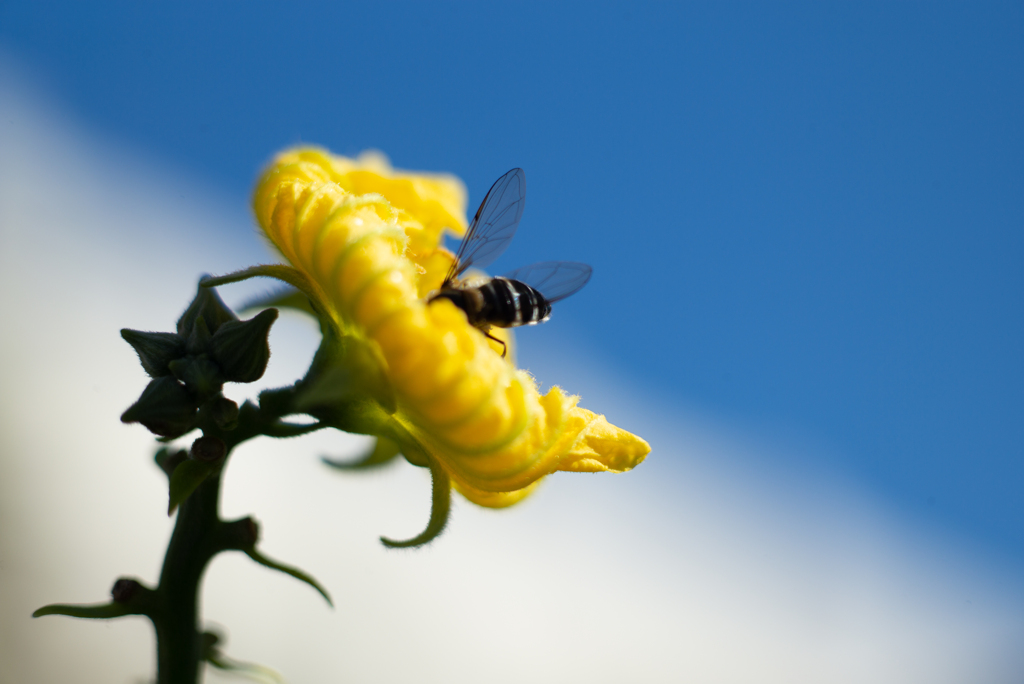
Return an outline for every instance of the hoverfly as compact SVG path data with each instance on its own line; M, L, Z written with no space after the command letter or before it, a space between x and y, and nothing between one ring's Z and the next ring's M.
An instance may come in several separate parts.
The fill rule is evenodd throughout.
M484 335L502 345L504 358L507 349L504 342L488 333L491 326L506 328L541 323L551 316L551 304L578 292L588 281L592 272L591 266L582 263L565 261L537 263L485 281L459 281L459 276L472 266L485 267L495 260L507 247L514 235L523 213L525 201L525 174L521 168L514 168L498 179L485 196L458 250L454 260L439 290L428 296L427 304L442 298L449 300L465 313L470 323L482 331Z

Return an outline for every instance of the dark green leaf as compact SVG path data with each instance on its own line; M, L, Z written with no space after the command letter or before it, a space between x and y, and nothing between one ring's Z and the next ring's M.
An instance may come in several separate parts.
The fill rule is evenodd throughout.
M162 447L155 454L154 459L158 466L169 476L170 476L178 465L187 459L188 452L181 449L174 449Z
M220 467L220 463L211 463L197 460L187 459L176 467L170 477L168 515L172 514L177 507L183 503L202 482Z

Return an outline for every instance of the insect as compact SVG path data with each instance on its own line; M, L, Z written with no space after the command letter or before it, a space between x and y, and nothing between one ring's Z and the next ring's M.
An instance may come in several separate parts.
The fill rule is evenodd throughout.
M485 267L495 260L507 247L514 235L523 213L525 201L525 175L522 169L516 167L498 179L487 193L458 249L456 256L440 288L428 297L428 304L439 299L448 299L465 313L470 323L482 331L484 335L502 345L504 358L507 349L505 343L489 333L490 327L508 328L541 323L550 317L552 304L577 292L588 282L592 272L590 265L570 261L541 262L515 270L502 276L479 280L460 281L459 276L472 266Z

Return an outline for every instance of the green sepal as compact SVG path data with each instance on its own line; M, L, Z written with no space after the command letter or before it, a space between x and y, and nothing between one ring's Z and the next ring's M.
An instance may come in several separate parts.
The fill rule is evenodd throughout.
M383 434L382 427L391 419L391 415L384 411L377 402L366 398L349 401L339 401L335 403L318 405L302 400L305 396L300 394L296 402L296 411L310 415L326 426L332 427L338 430L355 434L378 435Z
M333 608L333 603L327 591L312 577L303 571L294 567L288 566L268 558L262 554L253 547L244 551L250 558L261 565L287 574L309 585L322 595L329 605Z
M209 333L215 333L222 323L238 319L236 315L225 305L215 290L205 284L209 277L205 276L199 280L196 296L177 322L176 328L179 335L186 339L190 337L198 320L202 319Z
M168 516L172 514L177 507L184 502L203 481L219 469L221 462L208 462L191 459L187 459L179 464L170 475Z
M205 318L199 317L195 321L190 333L186 340L186 353L193 355L198 355L206 352L213 335Z
M279 420L272 423L265 428L262 434L265 436L275 438L290 438L305 435L322 429L328 426L319 422L313 423L294 423L287 421Z
M294 386L287 386L276 388L266 389L259 393L258 397L259 407L261 411L268 412L274 415L280 416L293 414L298 412L293 407L295 395L295 390Z
M200 287L212 288L227 284L239 282L256 277L268 277L280 280L301 291L312 293L312 284L305 274L293 267L277 264L266 264L254 266L222 276L215 276L207 277L200 281Z
M394 431L392 434L403 437L399 441L401 453L407 462L414 466L422 468L426 468L430 467L430 458L427 453L418 440L411 438L406 438Z
M201 282L202 286L211 287L238 282L257 277L267 277L279 280L296 289L306 296L309 308L317 317L325 339L331 336L335 338L341 338L343 333L337 321L325 311L320 310L316 303L327 301L325 294L320 286L294 267L277 264L258 265L222 276L209 278Z
M239 311L248 311L270 307L281 308L304 312L316 317L318 315L307 295L294 287L285 285L274 291L248 301L241 307Z
M429 467L430 456L419 442L395 416L387 412L375 401L364 399L324 408L308 408L303 411L318 419L323 424L345 432L384 437L396 443L402 455L412 464L419 467Z
M198 405L186 388L171 376L164 376L151 381L143 391L139 399L122 414L121 421L127 423L139 422L155 434L166 437L177 437L187 432L193 428L197 413Z
M327 465L335 469L351 471L369 469L379 467L389 463L397 457L400 452L398 444L392 440L382 437L378 437L373 448L363 457L354 461L343 461L322 457L321 460Z
M180 357L185 354L185 340L179 335L175 333L147 332L126 329L121 330L121 337L134 348L145 371L151 377L156 378L171 374L168 366L169 362Z
M49 615L60 615L88 619L109 619L138 614L125 604L114 602L103 604L87 605L53 604L42 607L32 613L33 618Z
M225 379L218 364L204 356L188 356L170 362L169 367L174 376L184 384L191 393L202 401L220 392ZM197 324L197 329L204 326L200 320Z
M423 468L430 467L431 460L426 450L407 428L394 417L390 418L383 426L380 433L398 444L400 452L409 464Z
M420 546L428 543L439 536L446 526L450 515L451 493L451 484L449 475L431 458L429 464L432 478L432 497L430 517L426 528L422 533L411 539L404 541L395 541L382 536L380 539L384 546L391 548L407 548Z
M268 338L271 326L278 317L278 310L271 308L263 311L247 321L232 321L223 324L212 338L209 347L210 356L220 367L226 380L232 382L247 383L256 381L264 374L270 357Z
M223 276L202 280L202 286L211 287L241 281L255 277L271 277L282 281L293 287L306 297L305 305L296 307L312 311L319 320L323 339L306 376L300 383L302 393L310 393L305 398L305 405L323 405L343 402L354 397L369 395L390 413L395 412L396 402L394 393L383 371L385 364L377 347L368 341L344 333L337 320L319 307L317 303L326 301L326 297L318 284L293 267L281 265L259 265Z
M316 407L329 407L347 403L355 399L368 396L388 413L395 413L396 403L394 392L383 370L385 363L376 347L369 342L352 336L336 337L327 330L306 376L300 383L296 406L298 410Z

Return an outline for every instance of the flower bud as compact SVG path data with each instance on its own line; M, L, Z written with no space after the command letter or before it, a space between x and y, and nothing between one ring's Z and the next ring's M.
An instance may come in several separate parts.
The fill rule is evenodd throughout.
M111 592L113 600L117 603L127 603L144 588L137 580L126 578L120 578L115 583L112 588Z
M121 329L121 337L134 348L146 373L154 378L168 375L170 371L168 367L169 362L184 355L185 351L185 343L183 338L175 333L145 332L128 329Z
M219 366L204 356L195 357L190 356L169 362L169 368L176 378L182 382L190 391L202 401L211 396L219 393L224 381ZM199 323L197 327L202 327L203 323Z
M196 296L177 323L177 333L186 338L190 337L197 320L203 320L209 333L215 333L223 323L237 320L236 316L223 302L213 288L204 287L200 282Z
M266 370L270 354L268 339L270 328L278 316L278 310L270 308L263 311L250 320L225 322L214 334L209 346L209 354L219 365L226 380L233 382L248 383L259 379Z
M193 355L198 355L206 352L212 338L213 337L204 318L198 318L193 326L192 330L186 341L186 353Z
M227 452L227 448L225 442L217 437L209 436L203 436L195 440L192 445L190 452L190 457L196 460L210 463L218 461L224 458Z
M128 614L153 616L158 608L156 592L135 579L129 578L120 578L114 584L111 590L113 602L105 606L93 606L83 607L88 613L79 613L78 617L87 617L102 618L117 617Z
M216 425L223 430L233 430L237 426L239 414L239 408L236 402L222 396L211 400L207 406Z
M164 376L151 381L143 391L140 397L121 417L122 422L129 423L139 422L156 435L168 437L177 437L192 429L197 411L198 405L186 388L172 377Z

